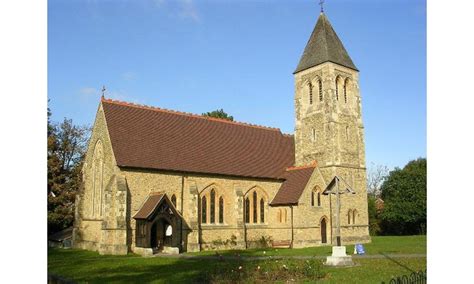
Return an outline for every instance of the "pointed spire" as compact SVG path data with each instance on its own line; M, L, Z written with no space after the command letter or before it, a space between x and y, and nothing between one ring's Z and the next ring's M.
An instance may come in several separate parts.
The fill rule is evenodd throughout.
M297 67L294 73L298 73L299 72L326 62L332 62L358 71L352 60L348 54L341 41L332 27L329 21L323 12L321 12L317 22Z

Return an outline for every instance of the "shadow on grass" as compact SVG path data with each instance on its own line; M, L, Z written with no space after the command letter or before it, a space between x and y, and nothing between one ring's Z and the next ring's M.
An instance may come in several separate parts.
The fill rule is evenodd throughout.
M411 272L417 272L404 264L391 257L385 253L383 252L378 252L382 255L389 260L393 262L399 266L406 269Z
M210 283L209 274L215 271L221 270L221 266L228 265L238 266L238 261L234 261L227 264L214 260L175 259L147 258L133 256L102 256L94 252L75 250L63 251L65 250L53 250L48 253L48 274L56 276L61 274L61 278L71 280L75 282L102 283L114 282L117 283L182 283L188 282L197 283Z
M248 262L242 258L229 260L224 258L216 259L193 259L171 258L124 256L102 256L97 253L77 250L65 251L56 250L48 254L48 275L59 275L64 279L69 279L75 282L100 283L106 283L110 282L119 283L207 283L215 282L235 283L254 278L260 280L269 278L273 280L300 277L313 277L320 278L324 273L320 260L288 260L282 261L268 259L264 261L255 260ZM319 270L312 269L308 270L304 267L320 267Z

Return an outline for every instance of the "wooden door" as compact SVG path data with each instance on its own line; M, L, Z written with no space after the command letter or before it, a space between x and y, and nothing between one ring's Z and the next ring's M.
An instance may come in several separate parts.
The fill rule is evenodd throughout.
M322 219L321 222L320 229L321 227L321 243L327 243L327 236L326 223L326 219Z

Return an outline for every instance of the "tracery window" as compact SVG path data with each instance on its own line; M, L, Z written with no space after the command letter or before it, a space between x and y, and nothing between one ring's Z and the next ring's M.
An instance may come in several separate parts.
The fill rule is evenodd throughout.
M308 83L309 93L309 104L311 105L313 102L313 86L311 82Z
M104 165L103 148L101 140L98 140L95 146L94 150L92 167L93 181L91 209L91 215L94 217L102 217L102 207L103 185L103 169Z
M255 187L247 192L244 197L245 197L244 207L245 213L245 219L244 217L246 223L253 223L258 224L256 223L264 224L266 219L266 208L267 196L265 192L261 188ZM279 219L279 215L277 213L277 220Z
M316 206L320 207L321 205L321 191L319 187L317 186L316 186L311 193L311 206ZM316 200L315 198L316 195Z

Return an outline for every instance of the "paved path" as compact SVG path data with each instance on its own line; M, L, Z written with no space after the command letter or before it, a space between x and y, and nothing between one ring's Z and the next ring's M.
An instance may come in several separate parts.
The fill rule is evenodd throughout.
M152 257L169 258L196 259L201 259L205 260L214 259L239 260L255 260L278 259L303 259L301 260L317 258L318 259L326 259L326 256L316 255L318 256L248 256L226 255L209 255L205 256L201 255L189 255L185 254L173 255L157 254ZM421 258L426 257L426 254L377 254L373 255L352 255L354 259L373 259L396 258Z

